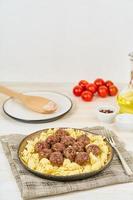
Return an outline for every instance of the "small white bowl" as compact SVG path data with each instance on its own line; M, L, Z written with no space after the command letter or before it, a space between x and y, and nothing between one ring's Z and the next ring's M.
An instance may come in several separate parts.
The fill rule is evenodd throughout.
M129 114L125 113L126 114L118 114L115 120L115 124L119 129L129 131L133 131L133 114Z
M113 106L108 105L104 105L102 106L98 106L96 110L96 114L98 119L103 122L110 123L113 121L118 111L118 108ZM114 112L111 113L104 113L100 111L102 110L110 110Z

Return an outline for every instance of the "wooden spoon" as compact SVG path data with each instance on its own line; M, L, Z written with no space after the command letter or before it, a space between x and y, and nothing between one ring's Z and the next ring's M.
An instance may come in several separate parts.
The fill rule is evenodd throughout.
M0 92L4 94L19 100L20 101L28 108L36 112L46 114L53 113L57 108L57 104L51 100L43 97L37 96L33 96L25 95L21 93L16 92L3 86L0 86Z

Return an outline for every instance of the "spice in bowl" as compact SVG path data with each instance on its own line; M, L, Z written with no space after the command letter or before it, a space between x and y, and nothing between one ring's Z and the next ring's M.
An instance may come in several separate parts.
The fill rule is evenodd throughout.
M104 113L109 114L114 112L115 111L108 109L102 109L98 111Z
M108 105L109 106L105 105L107 106L99 106L96 111L97 117L100 121L109 123L113 122L113 120L115 117L118 111L118 109L116 107Z

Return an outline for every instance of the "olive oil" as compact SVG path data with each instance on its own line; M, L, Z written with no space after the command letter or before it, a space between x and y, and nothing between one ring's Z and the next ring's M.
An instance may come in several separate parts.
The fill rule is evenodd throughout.
M123 113L129 113L133 114L133 90L130 90L123 92L118 95L117 100L118 104L120 107L120 111L118 112Z
M126 88L121 92L120 93L117 97L117 102L120 107L120 111L118 112L123 113L128 113L133 114L133 53L131 53L129 54L131 66L131 76L129 84L127 88Z

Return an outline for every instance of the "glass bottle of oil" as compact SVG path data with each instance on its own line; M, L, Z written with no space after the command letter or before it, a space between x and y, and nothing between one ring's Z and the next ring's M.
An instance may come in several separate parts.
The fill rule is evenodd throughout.
M128 113L133 114L133 52L129 54L130 61L131 65L131 76L130 81L127 87L120 92L117 98L117 101L120 108L120 113Z

